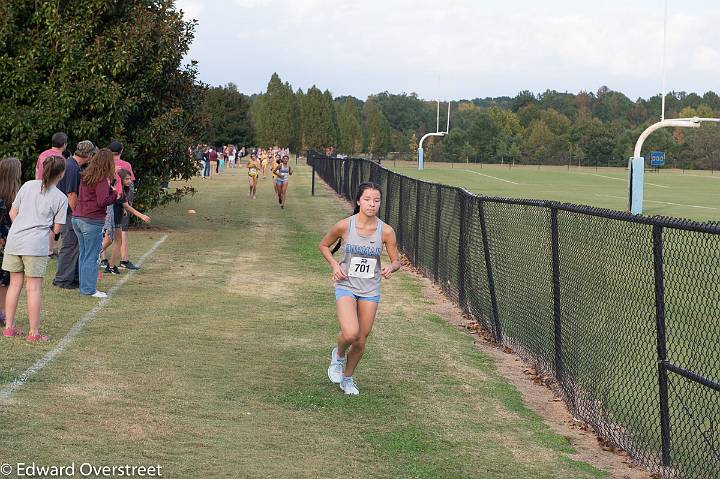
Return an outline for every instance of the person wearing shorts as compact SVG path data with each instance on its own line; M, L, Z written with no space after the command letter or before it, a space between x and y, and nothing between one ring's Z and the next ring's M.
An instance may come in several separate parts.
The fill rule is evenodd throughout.
M364 353L367 339L373 326L380 300L380 286L381 278L389 279L401 266L394 229L377 218L381 200L380 186L374 183L364 183L359 186L355 201L355 214L336 223L321 241L319 247L323 256L332 267L335 293L337 315L340 328L336 345L332 350L328 376L331 382L339 385L345 394L356 395L360 392L352 376ZM383 268L380 263L384 245L392 264ZM334 260L333 253L342 247L340 262ZM335 247L331 252L330 247L335 243Z
M27 342L48 341L48 336L40 334L41 291L49 259L47 253L47 238L50 233L59 234L66 220L68 204L67 198L56 186L64 174L66 164L63 156L49 156L42 162L42 179L28 181L20 189L15 197L9 215L12 222L5 247L2 269L10 273L10 283L6 297L6 324L3 333L4 338L23 335L15 325L15 317L21 291L25 280L26 289L29 330L26 338Z
M254 200L256 197L257 182L259 175L261 166L257 159L256 155L252 154L247 164L248 172L249 191L248 196L252 196Z
M274 179L278 199L281 209L285 208L286 198L289 176L293 174L292 167L288 165L289 157L285 155L281 160L273 169L273 173L275 176L275 181Z

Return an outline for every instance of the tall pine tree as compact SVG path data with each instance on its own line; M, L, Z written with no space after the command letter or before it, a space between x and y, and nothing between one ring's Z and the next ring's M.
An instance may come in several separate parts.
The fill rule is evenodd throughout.
M287 83L283 84L277 73L273 73L266 91L258 100L253 111L253 115L258 145L266 148L276 146L285 147L297 145L298 117L298 105L291 86Z
M341 153L351 154L360 152L362 148L362 129L359 114L354 102L349 97L341 103L337 104L338 136L338 148Z
M334 105L332 101L332 97L329 92L323 93L314 85L308 91L304 98L301 115L302 120L303 142L303 147L309 149L315 149L320 150L337 144L337 119Z
M373 155L385 155L389 150L391 138L391 129L390 124L373 97L370 97L365 103L363 110L365 121L365 143L367 147L367 151Z

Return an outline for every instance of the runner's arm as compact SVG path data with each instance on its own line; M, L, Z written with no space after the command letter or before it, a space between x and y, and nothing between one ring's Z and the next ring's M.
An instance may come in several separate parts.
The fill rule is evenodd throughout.
M397 246L396 234L393 228L386 224L384 224L382 234L386 249L389 257L391 261L390 265L383 268L381 274L385 279L389 279L393 273L399 270L402 265L399 259L399 254Z
M324 236L319 245L320 252L333 269L333 279L336 280L346 279L347 275L342 269L331 253L330 248L333 244L342 239L343 232L347 230L348 227L347 220L341 220L333 226L329 232Z

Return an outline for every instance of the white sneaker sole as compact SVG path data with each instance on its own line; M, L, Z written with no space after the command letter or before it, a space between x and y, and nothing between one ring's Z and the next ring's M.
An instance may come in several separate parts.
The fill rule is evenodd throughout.
M332 363L334 358L334 354L336 350L336 348L331 349L331 364L328 368L327 372L329 380L334 384L340 384L342 379L342 371L339 376L340 377L333 376L332 369L333 371L333 365Z
M328 377L332 384L340 384L341 382L341 378L339 379L338 380L335 376L334 378L332 372L333 367L332 366L328 368Z
M342 390L345 395L359 395L359 390L355 388L354 390L347 390L342 387L342 385L340 385L340 389Z

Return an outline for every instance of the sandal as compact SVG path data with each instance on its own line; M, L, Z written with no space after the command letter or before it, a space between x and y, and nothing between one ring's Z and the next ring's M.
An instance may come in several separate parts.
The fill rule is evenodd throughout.
M3 336L6 337L11 337L22 336L24 333L16 327L14 326L11 328L7 328L3 329Z
M39 334L33 335L28 334L26 338L26 341L30 343L35 342L45 342L49 341L49 336L38 333Z

